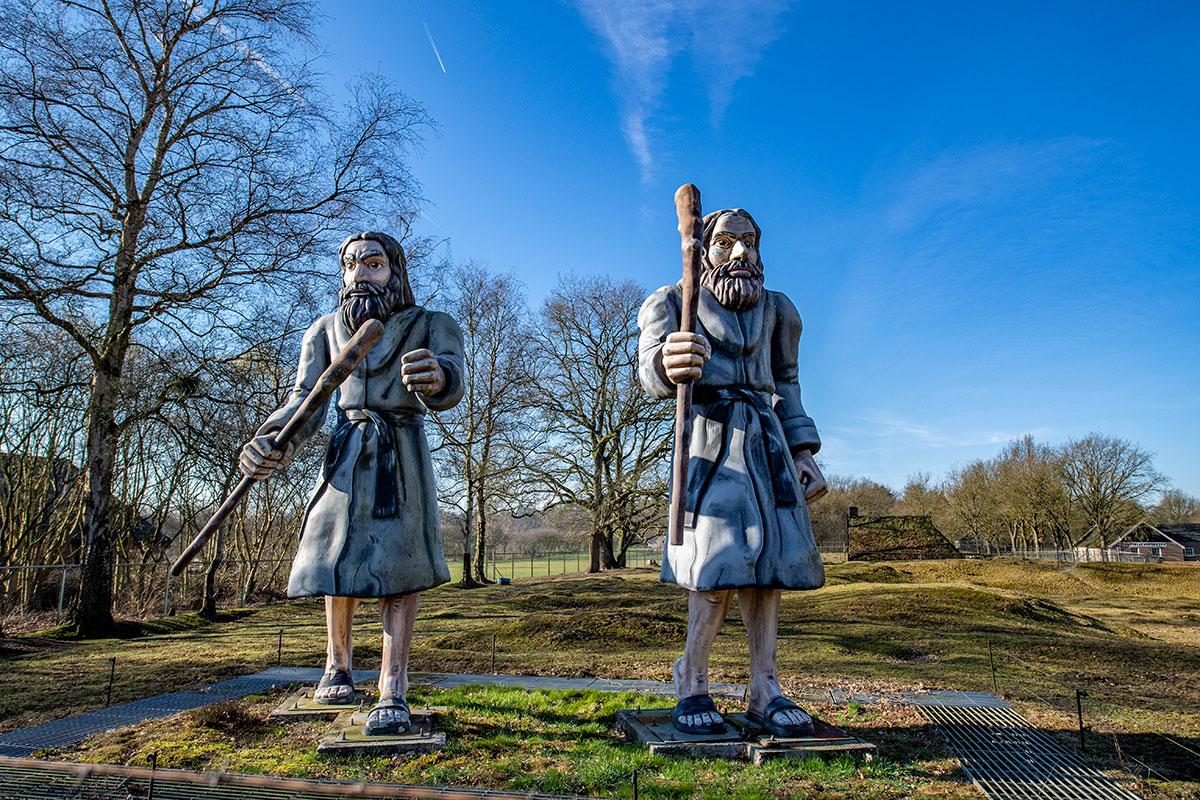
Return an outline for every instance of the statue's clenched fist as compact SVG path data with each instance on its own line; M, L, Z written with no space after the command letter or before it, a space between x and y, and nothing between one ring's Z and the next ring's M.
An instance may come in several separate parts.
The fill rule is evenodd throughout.
M402 355L401 379L410 392L423 394L427 396L437 395L445 389L446 383L445 372L432 351L428 349L417 349Z
M810 450L806 449L795 454L794 461L798 476L804 491L806 502L810 503L815 501L826 494L828 490L828 486Z
M283 448L276 447L274 437L267 435L260 435L247 442L242 449L239 459L239 469L244 475L260 480L264 480L280 467L286 465L294 452L295 446L290 442Z
M704 364L711 356L711 346L705 337L699 334L684 332L675 332L667 335L662 348L662 361L665 373L668 379L677 384L698 380L702 373Z

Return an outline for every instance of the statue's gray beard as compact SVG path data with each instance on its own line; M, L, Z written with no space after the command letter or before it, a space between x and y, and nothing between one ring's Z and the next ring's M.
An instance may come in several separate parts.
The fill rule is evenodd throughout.
M716 267L710 266L703 271L701 279L703 285L711 290L721 306L736 311L746 310L757 304L762 295L764 286L763 271L757 263L741 260L728 262ZM734 268L749 269L752 273L752 277L734 277L729 274Z
M339 293L340 302L339 314L342 321L351 332L355 332L369 319L384 321L401 305L401 283L394 274L388 284L382 287L364 282L343 286Z

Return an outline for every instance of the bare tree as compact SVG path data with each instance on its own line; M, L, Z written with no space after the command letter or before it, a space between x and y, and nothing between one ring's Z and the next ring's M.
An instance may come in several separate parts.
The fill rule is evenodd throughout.
M443 501L460 511L464 535L463 584L489 583L486 573L489 516L502 510L515 511L527 504L522 455L533 446L529 412L530 387L523 378L531 350L525 298L518 282L510 275L494 273L480 264L468 263L451 270L445 283L442 307L457 321L463 332L466 372L463 399L455 408L433 415L439 441L434 449L443 479L439 490Z
M908 477L895 510L897 514L929 516L940 530L947 530L946 523L949 518L949 508L943 486L934 483L930 474L926 472L918 472Z
M328 271L311 272L311 254L328 252L331 235L348 219L390 214L410 204L415 192L403 158L427 120L421 108L377 82L360 85L346 110L334 110L314 86L312 64L294 57L310 36L311 5L303 0L233 0L207 4L191 0L0 0L0 302L63 330L89 361L91 373L85 429L84 573L74 624L82 635L106 630L112 621L113 484L119 440L131 421L120 406L130 352L141 347L158 363L159 386L138 389L165 404L190 371L187 357L209 348L245 346L237 331L255 318L256 300L274 292L293 293L306 280L327 281Z
M1200 499L1177 489L1171 489L1163 492L1158 503L1151 509L1151 518L1155 523L1168 524L1189 523L1200 522Z
M652 399L642 390L637 375L637 312L646 293L631 281L616 284L605 278L563 279L544 305L534 335L529 382L534 386L543 445L531 467L553 503L572 505L586 512L591 524L591 572L623 566L627 549L662 531L665 524L668 459L670 453L673 410L669 403Z
M996 479L992 488L996 495L993 507L1003 522L1013 551L1039 551L1044 544L1053 544L1060 550L1070 546L1071 534L1072 499L1066 487L1062 455L1047 446L1038 444L1030 434L1010 443L991 464Z
M821 546L846 546L848 542L848 513L853 506L861 516L882 516L895 512L897 501L895 493L886 485L864 478L853 479L843 476L827 475L829 492L809 509L816 543Z
M1122 530L1136 522L1145 513L1139 504L1159 490L1166 479L1154 469L1151 454L1128 440L1093 433L1067 443L1062 450L1062 466L1067 488L1082 517L1087 530L1095 530L1102 547L1106 547Z
M1001 518L998 506L997 483L994 464L979 460L951 472L945 483L947 499L951 516L963 538L969 537L989 548L997 543L997 534L1001 527Z

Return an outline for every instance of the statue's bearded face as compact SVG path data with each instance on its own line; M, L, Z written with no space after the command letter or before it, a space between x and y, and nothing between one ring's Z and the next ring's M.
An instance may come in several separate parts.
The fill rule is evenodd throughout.
M718 220L706 248L706 258L701 278L703 285L711 290L722 306L738 311L753 307L761 297L763 289L763 271L759 261L757 235L752 221L743 216L726 213Z
M342 287L339 293L340 304L339 313L344 324L353 332L369 319L386 320L401 304L402 286L399 274L393 270L383 246L374 240L351 241L342 254Z

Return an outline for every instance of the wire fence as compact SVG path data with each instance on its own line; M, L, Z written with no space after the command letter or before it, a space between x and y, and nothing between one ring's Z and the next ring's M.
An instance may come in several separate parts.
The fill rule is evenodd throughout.
M142 563L118 563L114 568L114 597L117 610L135 616L154 616L199 609L204 599L207 564L196 561L178 577L171 577L169 560ZM62 618L78 596L80 564L0 565L0 610L10 613L43 612ZM266 558L249 561L224 559L214 578L214 595L219 605L246 605L284 600L292 558ZM494 582L505 583L533 578L588 572L590 564L590 551L561 549L517 551L488 549L484 563L486 576ZM653 567L659 565L662 551L647 547L629 547L619 568ZM461 555L447 557L452 582L462 582L463 568Z
M1151 555L1114 549L1089 548L1059 549L1017 549L993 547L981 547L973 544L957 543L956 548L960 554L973 558L1019 558L1033 560L1055 561L1062 563L1159 563L1165 559Z
M179 577L169 575L170 560L119 563L114 566L114 604L121 613L139 617L164 615L199 609L203 605L208 564L197 560ZM0 564L0 613L44 613L62 619L78 596L80 564ZM224 559L213 580L217 604L243 606L285 600L292 558L263 558L254 560ZM506 583L540 577L577 574L589 572L591 551L578 549L487 549L483 573L491 582ZM638 546L627 548L620 568L657 568L662 562L662 547ZM845 545L818 547L826 564L846 561ZM447 559L452 583L463 581L462 554L448 554Z

